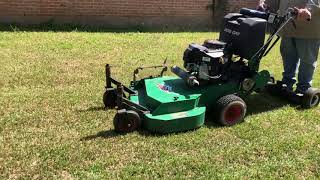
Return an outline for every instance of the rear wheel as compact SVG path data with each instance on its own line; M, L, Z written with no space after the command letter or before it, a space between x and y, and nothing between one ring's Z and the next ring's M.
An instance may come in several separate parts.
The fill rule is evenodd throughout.
M130 110L120 109L122 110L118 110L117 114L115 115L113 123L114 123L115 131L121 133L127 133L132 132L138 129L141 125L141 121L140 117L137 112Z
M218 122L222 125L226 126L230 126L234 125L243 121L246 114L247 108L245 102L239 97L235 95L228 95L221 97L217 102L216 110L217 112L218 118Z
M304 94L303 98L302 99L302 107L307 109L315 107L319 105L320 99L320 90L318 89L309 88Z

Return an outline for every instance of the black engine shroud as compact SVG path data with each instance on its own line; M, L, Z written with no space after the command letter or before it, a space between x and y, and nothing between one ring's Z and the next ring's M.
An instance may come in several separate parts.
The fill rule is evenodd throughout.
M223 26L221 30L219 40L229 44L230 50L229 48L230 53L237 55L245 59L249 59L256 53L257 53L264 43L266 30L267 20L259 18L245 17L246 16L241 14L235 13L230 13L224 17L224 21Z

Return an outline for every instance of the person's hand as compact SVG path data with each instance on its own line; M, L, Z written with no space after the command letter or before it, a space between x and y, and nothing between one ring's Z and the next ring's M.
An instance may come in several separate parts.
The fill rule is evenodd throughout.
M310 11L306 8L298 9L300 8L295 7L294 9L296 10L298 14L297 19L300 21L306 21L304 20L310 21L312 16Z
M257 5L256 10L264 12L267 10L267 7L265 3L264 2L260 2L258 6Z

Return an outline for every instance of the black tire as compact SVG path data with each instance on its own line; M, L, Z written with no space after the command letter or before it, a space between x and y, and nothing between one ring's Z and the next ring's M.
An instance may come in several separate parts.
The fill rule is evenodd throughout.
M116 101L117 97L116 92L115 90L108 90L110 91L106 91L103 96L103 102L106 108L115 108L116 106Z
M231 126L239 123L243 121L246 114L247 108L246 103L239 97L235 95L227 95L222 97L217 101L216 110L217 119L220 124L224 126Z
M302 98L302 107L307 109L312 108L313 108L319 105L320 99L320 91L319 89L309 88L304 94Z
M137 112L129 110L129 111L122 109L123 110L118 110L117 114L115 116L113 121L114 125L115 131L119 133L127 133L132 132L140 128L141 124L141 120L140 117Z

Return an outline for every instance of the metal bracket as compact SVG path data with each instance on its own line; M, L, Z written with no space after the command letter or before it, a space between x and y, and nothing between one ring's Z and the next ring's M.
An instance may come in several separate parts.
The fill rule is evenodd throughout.
M116 92L117 97L116 99L117 109L130 109L135 111L140 114L146 114L151 112L147 109L147 108L135 103L130 101L130 100L125 97L125 92L131 95L137 95L136 92L125 86L121 83L111 77L111 66L108 64L107 63L105 67L106 73L106 87L105 87L107 91L115 90ZM113 87L112 84L116 85L116 88Z
M156 77L162 77L165 71L166 72L168 69L168 67L166 63L167 61L167 57L162 65L150 66L145 66L139 67L134 70L133 76L133 80L134 84L135 84L138 78L138 75L141 70L155 68L155 69L160 68L162 68L162 70L158 76Z

